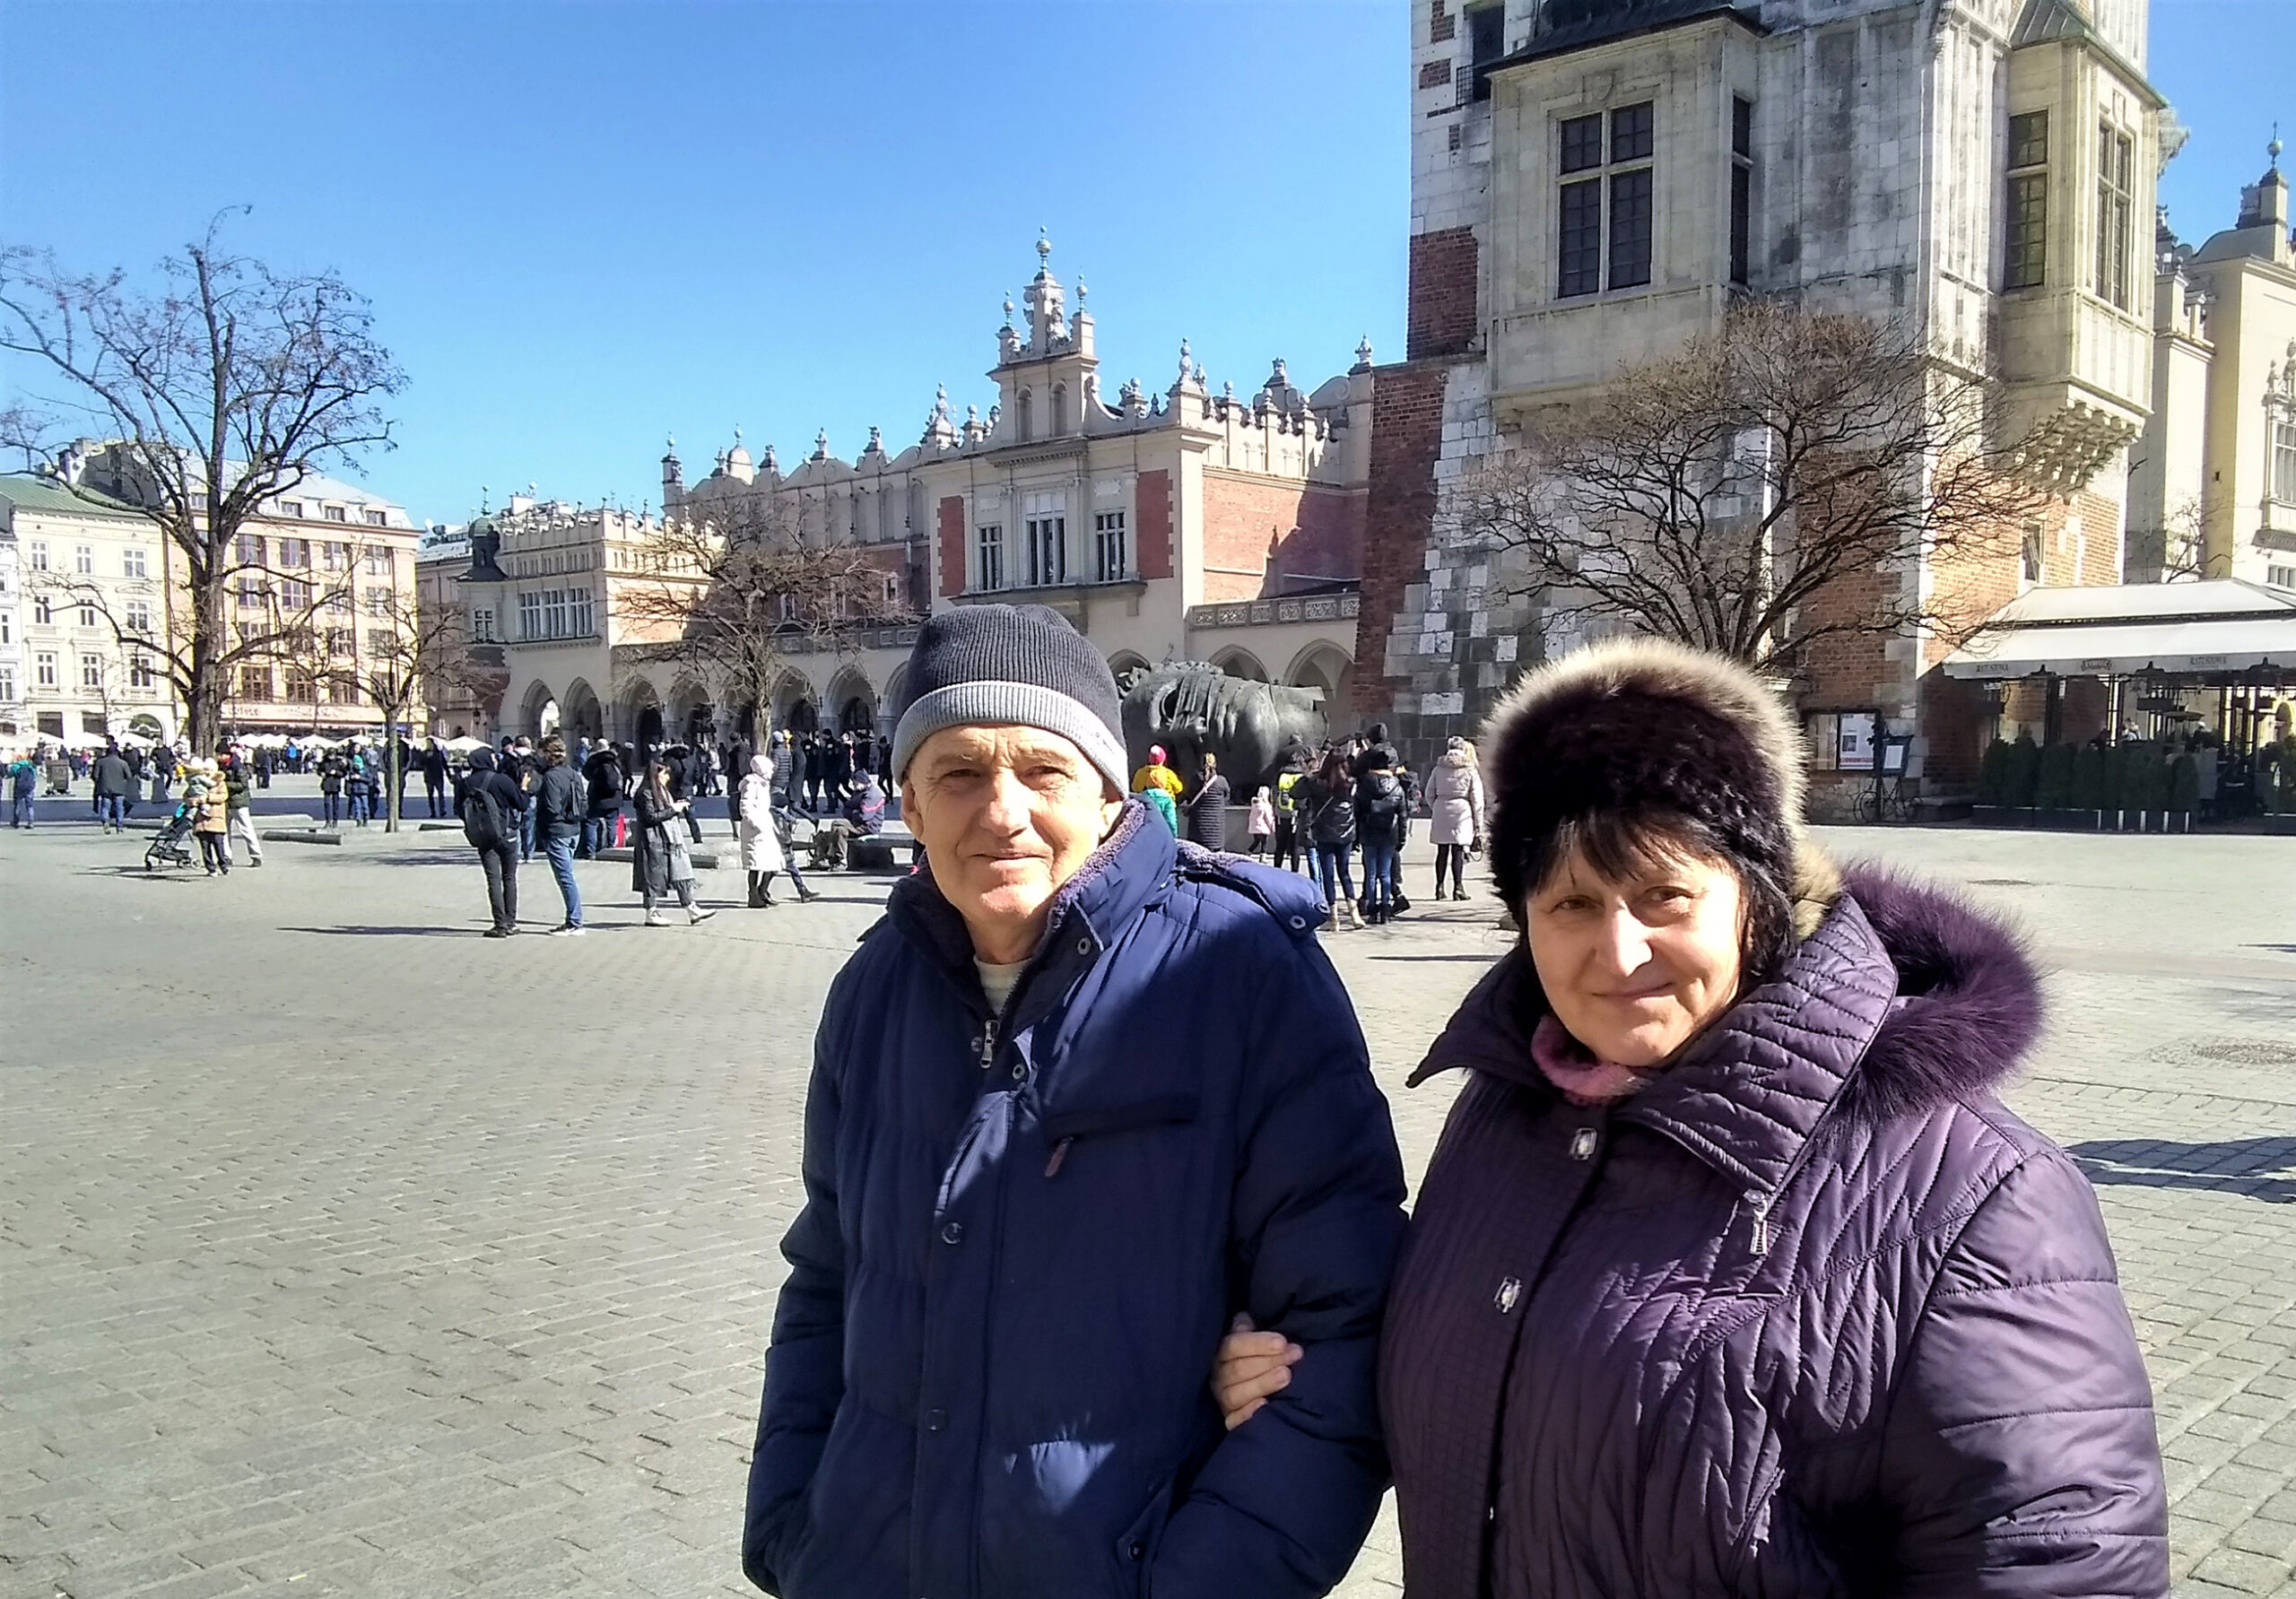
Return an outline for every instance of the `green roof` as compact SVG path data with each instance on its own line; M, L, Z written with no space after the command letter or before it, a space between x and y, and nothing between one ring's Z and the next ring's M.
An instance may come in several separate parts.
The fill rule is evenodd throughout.
M77 515L102 518L125 517L147 520L132 507L91 491L78 492L57 485L53 480L25 474L0 474L0 500L6 500L15 509L60 515Z

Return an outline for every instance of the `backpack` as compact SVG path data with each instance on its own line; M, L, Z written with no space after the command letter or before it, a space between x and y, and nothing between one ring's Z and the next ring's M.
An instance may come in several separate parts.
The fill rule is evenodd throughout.
M1303 774L1287 769L1278 777L1274 799L1274 808L1281 814L1291 815L1296 813L1297 797L1294 792L1295 787L1302 779Z
M483 849L502 844L511 836L511 828L502 805L482 778L465 786L463 805L463 824L466 840L475 847Z
M1390 775L1374 773L1363 779L1361 808L1366 820L1382 827L1400 821L1405 807L1405 797L1400 784Z

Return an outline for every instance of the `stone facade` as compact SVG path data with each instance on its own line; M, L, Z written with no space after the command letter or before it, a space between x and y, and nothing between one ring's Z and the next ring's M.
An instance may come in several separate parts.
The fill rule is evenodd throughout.
M2213 235L2196 249L2179 241L2163 219L2159 230L2153 336L2153 409L2131 474L2131 581L2230 577L2296 590L2296 243L2292 243L2288 185L2279 168L2280 144L2274 140L2268 172L2243 192L2236 226Z
M1049 270L1049 244L1039 242L1039 269L996 332L993 399L958 416L944 387L916 443L890 449L876 429L852 461L833 456L824 432L805 457L786 469L771 445L753 457L738 432L706 477L689 484L674 445L661 463L664 516L858 545L884 573L888 600L911 613L984 601L1049 604L1091 639L1123 676L1170 659L1207 659L1241 675L1315 689L1340 726L1351 725L1375 387L1368 342L1352 369L1307 392L1279 359L1249 396L1210 385L1185 340L1172 382L1157 393L1133 380L1105 393L1083 285L1071 292ZM650 517L528 506L489 521L500 535L503 578L465 580L472 607L494 599L509 683L502 707L503 731L535 732L546 714L577 728L591 705L612 736L637 738L648 708L661 708L666 733L753 726L754 711L729 684L657 682L613 632L612 543L643 544ZM845 653L796 651L766 711L776 724L887 729L914 628L883 627ZM594 636L535 639L513 620L517 596L545 579L507 569L527 559L601 592Z
M47 477L0 476L0 747L23 747L41 739L83 745L132 733L171 740L180 723L165 675L145 653L122 647L119 629L136 629L157 639L168 627L159 534L147 519L99 494L77 494Z
M2032 581L2118 582L2128 450L2152 404L2152 283L2130 219L2150 215L2166 107L2144 77L2146 0L1490 0L1483 5L1413 0L1411 34L1413 204L1406 362L1380 370L1361 642L1380 673L1358 679L1358 706L1396 723L1409 759L1429 760L1450 734L1470 734L1520 668L1578 640L1545 627L1506 556L1465 535L1448 513L1448 486L1548 408L1594 395L1622 363L1662 355L1718 323L1738 296L1770 294L1916 323L1940 360L2009 378L2018 427L2048 421L2073 461L2063 499L2039 528L2011 530L1968 571L1877 569L1859 603L1938 587L2007 598ZM1957 690L1927 684L1944 641L1907 637L1829 646L1792 689L1803 712L1875 714L1946 782L1972 765L1982 706L1932 711ZM1604 210L1566 261L1561 208L1594 192ZM1560 149L1564 126L1608 127L1608 143L1572 156ZM1817 789L1866 780L1833 774L1820 760ZM2011 161L2022 208L2010 238Z

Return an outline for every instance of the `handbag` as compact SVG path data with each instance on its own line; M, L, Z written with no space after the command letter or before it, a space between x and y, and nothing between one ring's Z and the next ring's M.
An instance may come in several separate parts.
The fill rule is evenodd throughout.
M666 839L667 847L667 878L674 882L692 881L693 869L690 847L683 839L669 836Z

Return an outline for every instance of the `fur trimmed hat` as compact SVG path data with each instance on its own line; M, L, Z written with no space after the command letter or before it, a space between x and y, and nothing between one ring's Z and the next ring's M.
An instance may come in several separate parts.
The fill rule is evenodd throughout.
M1804 838L1805 746L1779 697L1738 662L1665 640L1636 637L1598 642L1542 666L1526 676L1494 709L1482 735L1483 778L1492 800L1492 867L1501 898L1517 913L1531 887L1525 875L1538 846L1565 824L1607 813L1685 817L1703 827L1740 869L1752 868L1795 900L1795 931L1805 937L1839 891L1834 872Z

